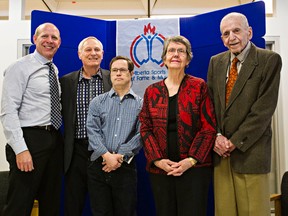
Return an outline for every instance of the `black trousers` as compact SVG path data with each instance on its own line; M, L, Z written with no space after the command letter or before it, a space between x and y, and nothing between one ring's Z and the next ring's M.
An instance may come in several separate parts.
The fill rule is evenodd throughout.
M188 170L181 176L177 177L158 174L150 174L150 178L152 189L154 196L156 211L156 216L206 216L208 197L209 188L212 177L212 167L203 167L201 168L192 168Z
M136 216L137 192L137 176L136 167L134 161L131 162L131 164L123 163L120 168L116 170L109 173L102 171L102 167L101 160L90 162L88 169L88 186L90 197L90 203L92 211L93 216Z
M88 150L88 139L75 139L74 145L74 149L71 163L69 168L65 176L65 199L64 197L65 203L65 216L78 216L82 215L86 200L88 196L87 175L87 165L89 158L90 154Z
M63 167L63 140L60 132L55 130L49 131L42 129L28 127L30 128L22 128L25 140L33 160L34 170L30 172L23 172L17 168L15 153L9 145L6 145L6 156L10 166L9 179L9 183L7 201L3 211L5 216L30 216L33 207L34 199L37 199L39 203L39 216L58 216L60 213L60 201Z

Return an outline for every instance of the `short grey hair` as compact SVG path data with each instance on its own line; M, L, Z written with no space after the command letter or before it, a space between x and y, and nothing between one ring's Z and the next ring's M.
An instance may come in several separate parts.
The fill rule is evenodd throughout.
M180 43L184 45L185 45L186 49L188 63L189 61L189 64L193 57L192 48L191 44L188 39L183 36L179 35L178 36L174 36L168 37L164 40L164 44L162 53L161 57L164 62L166 60L166 56L168 47L171 42Z
M92 36L90 36L85 38L79 43L78 47L78 51L82 51L84 43L88 40L91 39L96 40L100 45L100 47L103 51L103 45L100 40L99 41L96 37Z

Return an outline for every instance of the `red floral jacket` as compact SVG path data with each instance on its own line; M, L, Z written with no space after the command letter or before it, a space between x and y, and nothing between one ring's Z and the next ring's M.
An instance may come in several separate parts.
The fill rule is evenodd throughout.
M178 136L178 141L180 156L181 160L191 156L198 161L195 167L212 166L212 157L211 150L214 143L216 131L216 123L213 105L209 95L207 86L204 80L199 78L188 75L185 76L179 88L178 95L177 120ZM145 91L143 107L139 115L141 124L140 132L143 140L144 151L147 161L146 168L148 172L159 174L166 174L165 172L154 165L154 161L160 159L168 158L167 151L167 135L168 113L169 94L163 80L149 86Z

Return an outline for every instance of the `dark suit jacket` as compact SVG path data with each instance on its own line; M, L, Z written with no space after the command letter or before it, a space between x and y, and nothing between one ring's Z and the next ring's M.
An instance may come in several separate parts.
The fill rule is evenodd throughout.
M79 78L80 70L79 71L75 71L65 75L60 78L61 88L62 93L61 95L62 111L64 126L64 169L65 173L66 173L70 165L73 153L74 147L75 130L76 122L76 113L77 91L77 86ZM103 80L104 92L110 91L112 85L110 77L110 71L102 69L101 70L103 76Z
M257 48L253 43L249 53L243 64L231 95L227 107L225 107L225 90L227 70L230 59L230 52L228 51L219 54L211 58L208 71L208 86L214 102L217 122L218 131L228 138L237 147L231 154L231 166L235 172L251 174L266 173L270 172L271 162L271 139L272 135L271 124L271 120L277 104L280 75L282 64L281 58L278 54L271 51ZM217 165L221 158L215 153L214 156L214 164Z

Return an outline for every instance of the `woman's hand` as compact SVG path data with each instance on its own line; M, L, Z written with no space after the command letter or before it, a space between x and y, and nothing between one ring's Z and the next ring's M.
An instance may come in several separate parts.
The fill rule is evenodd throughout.
M175 162L174 162L168 159L160 159L162 160L158 160L154 162L154 165L159 168L167 172L168 173L174 170L173 166L177 166L175 165L179 163Z
M167 173L167 175L180 176L187 170L195 165L197 163L192 163L191 159L190 158L186 158L182 160L177 163L173 164L171 167L173 170Z

